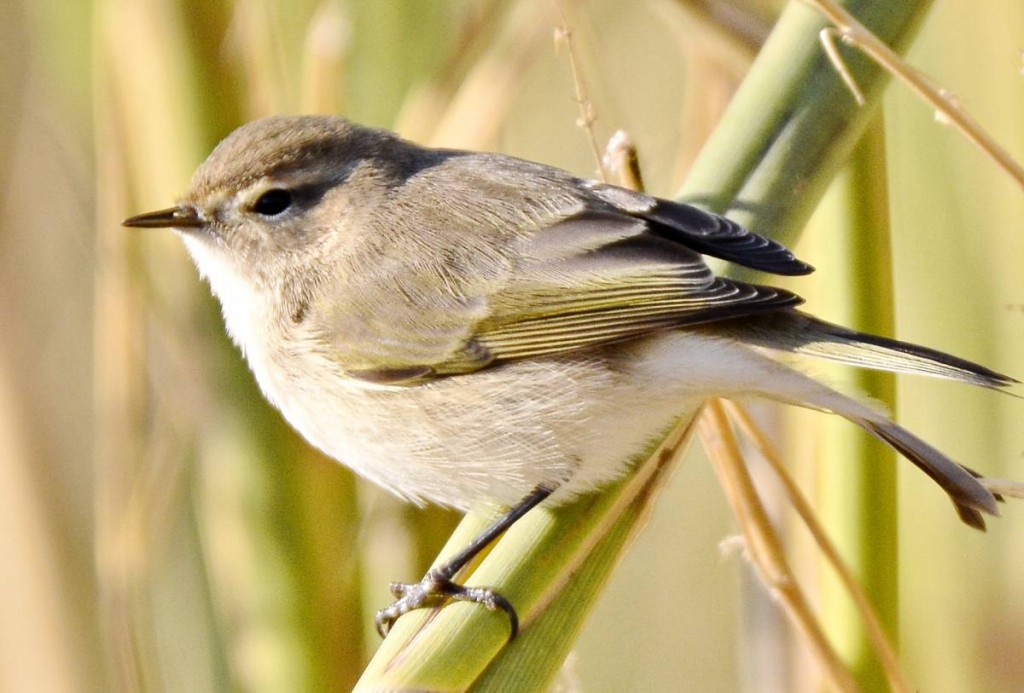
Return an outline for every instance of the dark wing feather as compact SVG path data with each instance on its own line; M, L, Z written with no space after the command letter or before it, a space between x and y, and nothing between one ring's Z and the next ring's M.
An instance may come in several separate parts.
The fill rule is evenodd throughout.
M649 222L652 232L674 242L680 243L698 252L752 268L780 275L803 275L813 272L813 267L797 259L789 249L777 242L752 232L728 218L702 210L696 207L649 196L605 184L593 183L587 185L595 196L623 211Z
M754 233L725 217L710 213L689 205L659 200L654 209L644 217L654 223L654 231L669 238L682 237L682 242L699 252L755 269L781 275L804 275L813 272L813 267L799 260L784 246L772 240Z

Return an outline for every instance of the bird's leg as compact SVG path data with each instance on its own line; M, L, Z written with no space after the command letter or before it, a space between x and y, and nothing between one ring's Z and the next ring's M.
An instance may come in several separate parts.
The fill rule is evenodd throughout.
M510 509L476 537L461 551L439 567L431 569L419 583L392 583L390 587L396 601L388 607L377 612L375 622L381 637L385 637L396 620L406 613L419 608L441 606L450 601L466 601L480 604L491 610L503 610L509 618L511 631L510 640L518 634L518 617L514 608L504 597L488 588L468 587L454 582L453 577L475 557L529 511L550 496L554 489L538 486L525 498Z

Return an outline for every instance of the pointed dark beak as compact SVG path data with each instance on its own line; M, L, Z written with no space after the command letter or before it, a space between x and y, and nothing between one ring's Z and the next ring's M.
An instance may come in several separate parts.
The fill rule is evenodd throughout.
M182 205L180 206L133 216L122 222L125 227L146 228L197 228L206 226L206 222L202 219L194 208Z

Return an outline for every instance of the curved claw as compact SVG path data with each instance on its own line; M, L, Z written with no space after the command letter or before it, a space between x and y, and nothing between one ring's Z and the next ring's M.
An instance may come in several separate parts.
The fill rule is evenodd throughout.
M519 627L519 622L517 613L509 601L501 595L489 589L483 589L479 591L486 593L486 597L482 601L472 600L480 603L492 611L503 610L509 619L510 628L509 641L513 640L518 635ZM455 598L457 601L462 599Z
M502 610L508 616L510 624L510 641L518 635L519 623L517 613L509 601L498 593L488 588L469 587L459 584L437 571L429 571L419 583L390 583L391 591L396 600L388 607L377 612L375 619L376 628L382 638L386 637L394 623L403 615L416 609L443 605L450 601L459 601L477 603L492 611Z

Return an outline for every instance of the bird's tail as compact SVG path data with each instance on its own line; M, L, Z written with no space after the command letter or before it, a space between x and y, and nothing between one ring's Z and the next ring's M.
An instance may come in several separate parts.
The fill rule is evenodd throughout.
M1013 387L1021 384L1017 380L975 363L929 348L893 339L866 334L835 325L798 311L781 311L771 314L750 317L716 326L716 332L722 327L734 336L742 335L742 341L766 348L803 354L869 369L925 375L949 379L998 390L1021 396Z
M743 389L737 388L736 394L756 394L780 401L839 414L895 449L929 476L947 493L964 523L979 529L985 529L983 514L998 516L997 496L981 483L975 472L955 462L927 443L889 419L886 414L856 399L841 393L763 354L757 359L748 353ZM840 345L844 359L858 364L939 375L991 387L1002 388L1016 381L950 356L929 367L931 351L897 343L899 359L894 363L892 357L869 351L869 356L856 355L855 345L835 338L835 343ZM717 330L721 323L713 325L719 336L730 336L736 346L753 341L747 332L741 337L733 329ZM782 331L771 335L763 333L764 345L779 348ZM825 342L827 322L820 328L812 318L809 322L817 331L804 333L824 335L818 342ZM810 337L802 341L793 338L794 351L803 344L811 344ZM841 336L851 342L855 333ZM729 386L723 385L720 389L725 393Z
M963 522L977 529L985 530L983 513L998 517L997 497L979 481L979 475L969 468L955 462L927 443L889 419L886 415L859 401L830 388L777 362L776 369L770 385L758 393L771 398L806 407L839 414L892 447L929 476L948 494Z
M997 497L978 481L978 475L970 469L954 462L937 450L905 429L890 421L881 418L867 419L847 417L865 430L891 446L928 475L947 492L963 522L980 530L985 531L985 524L981 511L998 517Z

